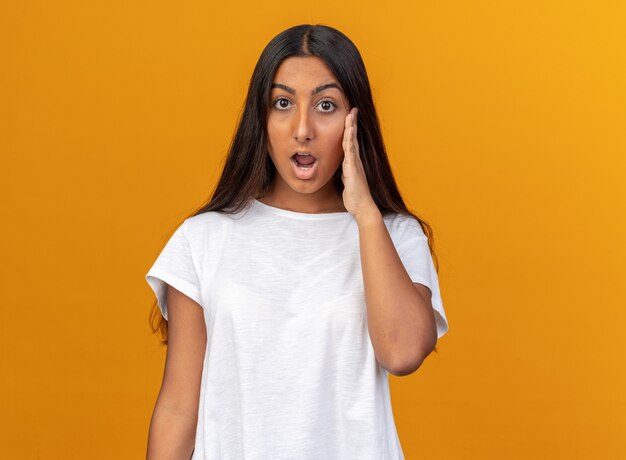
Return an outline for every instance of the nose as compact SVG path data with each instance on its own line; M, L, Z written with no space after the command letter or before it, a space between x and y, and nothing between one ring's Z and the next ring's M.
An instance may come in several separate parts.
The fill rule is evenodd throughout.
M295 119L295 127L294 136L297 141L302 142L311 140L313 136L313 127L311 118L308 113L306 109L299 109L296 114Z

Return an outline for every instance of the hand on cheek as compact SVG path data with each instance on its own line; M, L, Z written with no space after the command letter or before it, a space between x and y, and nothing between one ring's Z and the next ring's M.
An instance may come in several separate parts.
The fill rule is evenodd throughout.
M342 165L343 172L342 178L344 185L343 197L344 205L349 212L357 219L362 218L369 214L379 212L374 200L372 199L364 169L360 156L357 132L358 121L357 116L358 108L352 108L345 119L344 128L343 143L344 159Z

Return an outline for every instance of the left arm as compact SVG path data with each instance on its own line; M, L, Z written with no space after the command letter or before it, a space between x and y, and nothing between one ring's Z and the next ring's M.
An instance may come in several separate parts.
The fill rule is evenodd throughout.
M343 145L344 155L342 179L344 183L343 199L345 206L355 219L359 230L360 252L366 302L368 329L377 360L386 370L395 375L407 375L415 371L435 347L437 340L437 332L430 291L426 286L412 282L396 250L385 224L381 213L372 198L359 152L356 117L358 109L353 107L345 119Z
M360 215L357 220L359 230L360 252L367 309L367 319L370 338L378 361L391 373L398 376L412 374L433 350L437 341L437 330L432 306L430 289L419 283L413 283L401 261L378 208L373 208L370 212Z

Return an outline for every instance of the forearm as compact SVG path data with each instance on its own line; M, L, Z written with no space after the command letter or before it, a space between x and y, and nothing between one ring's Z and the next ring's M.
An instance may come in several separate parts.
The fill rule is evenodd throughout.
M170 409L163 403L157 402L152 417L149 430L147 454L147 460L187 460L191 458L195 442L197 419L197 414L182 412Z
M402 263L387 229L380 211L376 208L357 219L359 233L361 261L367 310L367 321L370 338L378 361L390 372L397 375L406 375L417 369L423 360L432 350L436 343L436 330L433 326L434 319L430 300L423 297L416 288Z

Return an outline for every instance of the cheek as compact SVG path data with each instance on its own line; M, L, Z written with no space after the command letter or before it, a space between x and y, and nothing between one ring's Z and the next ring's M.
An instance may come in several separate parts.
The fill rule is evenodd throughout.
M267 127L268 135L280 135L289 130L289 123L285 116L270 114L267 120Z
M267 140L269 148L273 151L276 147L280 147L280 145L284 142L283 139L285 135L284 133L285 129L283 124L275 120L269 119L267 123L267 129L266 127L267 135Z
M344 133L344 127L343 120L340 122L335 122L331 124L328 124L323 127L324 140L327 145L331 146L337 146L341 147L342 145Z

